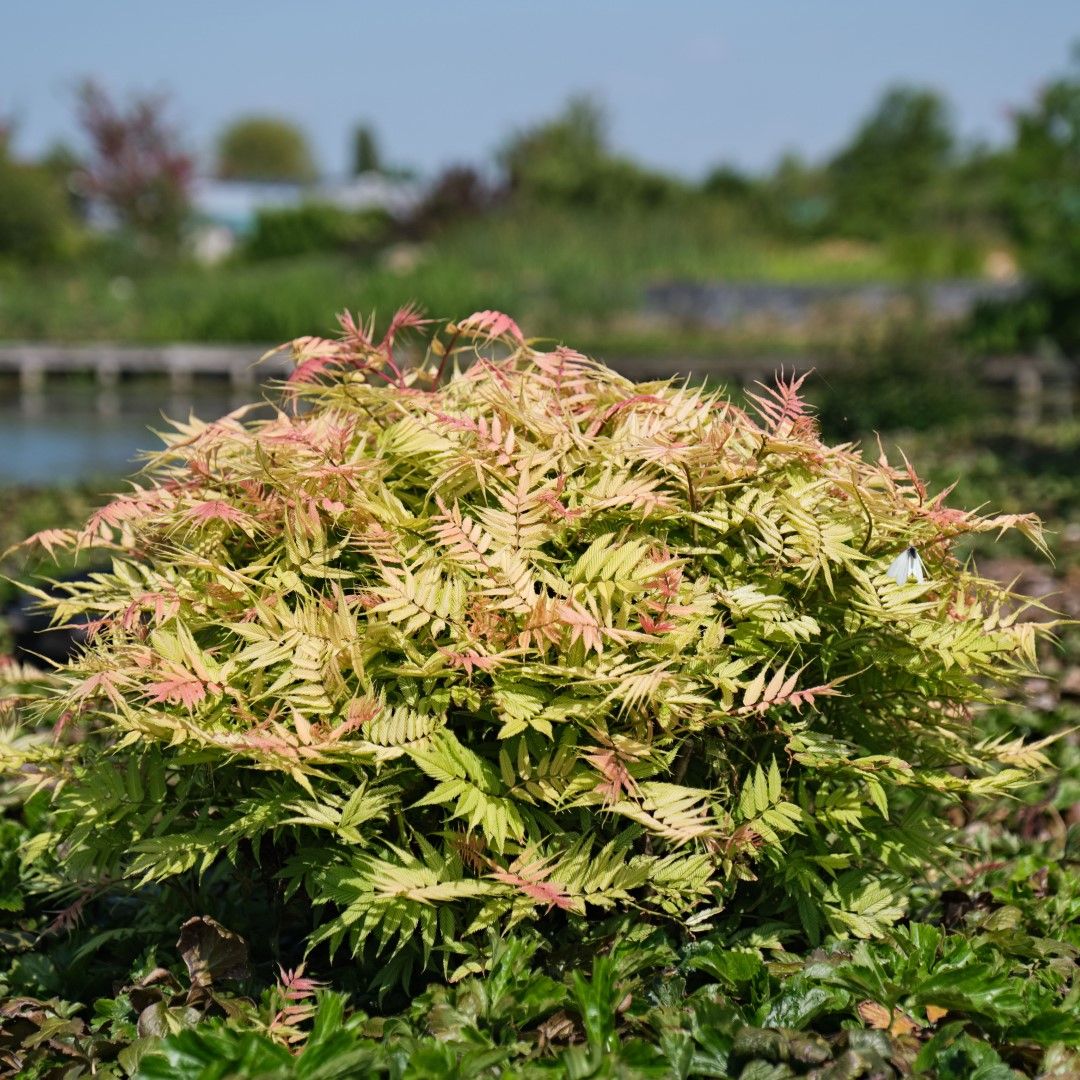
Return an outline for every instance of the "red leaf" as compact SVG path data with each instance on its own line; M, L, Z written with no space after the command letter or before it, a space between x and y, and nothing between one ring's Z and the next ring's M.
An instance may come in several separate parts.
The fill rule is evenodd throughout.
M338 357L317 357L305 361L296 367L288 377L287 382L291 384L312 382L332 365L339 364Z
M438 650L454 667L463 668L470 677L475 669L487 672L496 667L500 661L499 657L483 655L473 649L468 649L464 651L455 651L439 646Z
M524 343L524 339L521 331L515 321L505 314L492 310L484 310L471 315L457 324L459 331L479 337L483 337L489 341L504 335L509 336L519 343Z
M80 700L103 693L108 699L116 705L120 705L120 695L114 681L119 677L119 673L102 671L91 675L72 690L73 696Z
M524 877L523 875L504 870L496 870L490 876L496 880L517 887L521 892L540 903L566 910L571 909L574 903L563 886L555 882L538 880Z
M178 612L180 605L179 593L173 592L147 592L136 595L123 613L121 623L125 629L131 629L139 623L143 610L152 607L154 615L154 621L160 623L172 617Z
M150 684L145 689L145 693L150 703L167 703L183 705L190 710L206 697L206 686L198 679L186 673Z
M166 509L172 501L170 494L161 488L154 488L147 490L139 490L127 495L122 495L92 513L86 526L83 531L83 536L92 536L103 524L115 528L128 521L145 518L149 514Z
M815 424L810 408L800 396L800 390L810 372L797 377L793 374L786 382L782 370L773 388L758 382L765 394L748 393L747 397L755 403L756 410L765 421L770 432L775 434L809 436L815 432Z
M246 513L221 500L211 500L195 505L187 510L185 516L191 520L203 522L214 520L220 520L230 522L245 522L249 519Z
M339 366L347 361L347 354L340 343L315 336L305 336L294 340L291 344L292 357L296 365L286 381L291 384L312 382L332 366Z
M54 554L54 547L70 547L76 536L73 530L55 528L42 530L33 534L22 541L21 546L37 544L46 549L50 556Z
M420 309L415 305L411 303L397 309L389 325L381 343L381 348L393 343L397 335L408 329L418 329L431 323L431 319L424 318Z
M365 326L362 320L355 317L346 309L338 315L338 322L342 329L343 336L347 344L355 348L368 349L373 348L371 328Z
M291 1001L296 1001L312 995L320 988L327 984L323 981L304 976L305 965L301 964L295 969L286 970L279 965L279 984L284 997Z
M624 762L613 749L598 749L592 753L584 756L584 760L593 765L604 777L604 781L598 784L595 790L603 794L605 799L616 803L624 794L631 795L637 791L637 784Z

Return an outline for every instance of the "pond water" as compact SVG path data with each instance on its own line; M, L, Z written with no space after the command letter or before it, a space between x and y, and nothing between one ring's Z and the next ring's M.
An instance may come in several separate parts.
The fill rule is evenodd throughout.
M85 376L50 378L40 392L24 392L16 379L0 377L0 487L110 483L138 469L140 452L158 448L161 444L153 430L164 430L166 417L185 419L192 413L208 421L261 396L258 388L233 387L226 378L199 377L181 389L162 377L124 378L111 388L102 388ZM671 363L636 360L626 373L638 378L662 378L671 372ZM992 398L994 411L1008 416L1016 409L1012 394L1002 393ZM1067 409L1072 395L1057 402L1056 410Z
M40 393L23 393L15 380L0 380L0 486L32 485L36 486L87 483L124 476L139 466L139 453L162 445L152 429L163 430L165 417L186 418L191 412L204 419L213 419L258 395L253 389L234 390L225 379L198 379L182 390L173 389L165 378L125 379L112 389L101 389L87 379L50 379Z

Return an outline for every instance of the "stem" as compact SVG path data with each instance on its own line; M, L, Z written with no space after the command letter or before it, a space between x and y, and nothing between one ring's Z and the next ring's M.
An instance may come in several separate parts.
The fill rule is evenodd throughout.
M438 387L442 377L446 363L449 359L452 352L460 335L460 329L453 334L444 353L438 368L435 374L433 384L433 389Z
M860 551L865 554L871 541L873 534L873 519L863 499L853 475L853 490L856 497L866 516L867 520L868 530Z
M699 506L691 475L688 467L684 462L683 469L687 484L688 496L692 514L698 514ZM692 541L696 547L698 543L698 525L696 521L691 521L691 529Z
M681 784L685 778L692 756L692 743L688 740L681 751L676 763L673 776L673 780L675 784Z
M386 360L387 364L393 372L396 378L397 386L402 389L405 386L403 373L394 360L392 344L388 343L386 349ZM393 380L387 379L388 383Z

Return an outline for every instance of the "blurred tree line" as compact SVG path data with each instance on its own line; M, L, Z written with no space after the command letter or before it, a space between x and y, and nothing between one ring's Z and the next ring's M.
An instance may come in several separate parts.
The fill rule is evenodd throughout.
M574 98L558 116L508 136L490 168L458 164L431 179L409 214L393 216L382 211L352 211L311 201L294 209L261 212L239 257L263 260L326 251L365 253L397 240L421 241L458 222L491 213L528 213L534 208L638 220L656 210L692 217L716 206L728 207L734 220L749 223L765 239L881 246L911 277L1008 273L1017 265L1031 287L1023 299L978 312L971 332L978 347L993 350L1024 348L1049 337L1068 350L1080 347L1080 64L1078 53L1069 68L1012 115L1012 139L1004 146L966 145L959 139L946 101L930 88L889 87L831 159L812 163L788 154L766 175L752 175L721 163L698 184L647 167L613 150L604 111L590 98ZM105 214L114 228L110 245L126 243L151 259L183 259L196 161L168 119L163 99L142 96L120 105L91 82L77 96L82 150L57 147L37 163L18 160L9 128L0 130L0 263L40 266L91 257L101 242L84 226L88 215ZM304 185L318 176L317 163L302 128L277 116L242 117L220 134L211 171L220 178ZM353 132L350 154L352 174L401 179L405 172L386 166L373 128L360 124Z

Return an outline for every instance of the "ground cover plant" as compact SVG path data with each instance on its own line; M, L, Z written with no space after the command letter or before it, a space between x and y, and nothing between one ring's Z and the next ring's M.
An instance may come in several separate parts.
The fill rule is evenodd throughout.
M994 702L994 686L1034 674L1038 642L1052 627L952 555L961 540L1013 528L1042 544L1034 518L964 513L928 491L913 469L823 443L795 382L782 381L743 411L718 392L672 383L636 385L569 349L534 350L510 318L488 311L436 328L405 309L384 332L345 316L341 339L294 342L297 365L272 419L179 423L134 485L74 529L48 529L31 543L60 551L91 549L113 560L54 604L59 621L89 616L94 640L37 695L13 696L5 762L22 773L4 834L12 945L2 1050L42 1072L66 1053L76 1067L151 1075L568 1075L857 1076L930 1069L942 1076L1011 1075L1011 1065L1053 1067L1080 1038L1072 1002L1076 890L1067 841L1016 864L994 852L943 895L958 833L984 804L1018 794L1047 763L1049 724L1022 738ZM397 361L407 333L427 338L423 362L406 370ZM91 1020L64 1004L75 992L102 998ZM912 546L920 573L898 574L895 558ZM42 922L42 897L67 901L60 918Z

